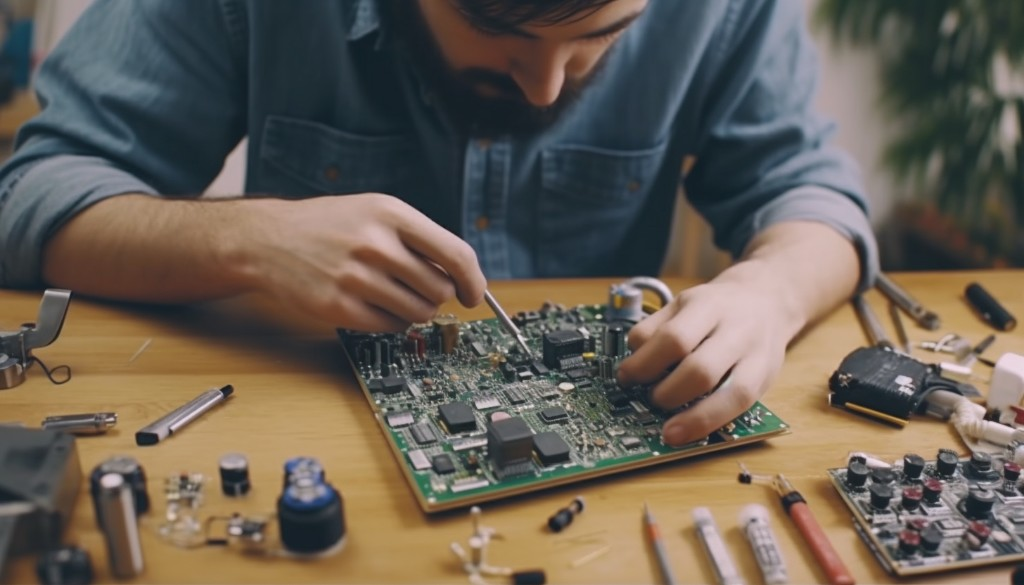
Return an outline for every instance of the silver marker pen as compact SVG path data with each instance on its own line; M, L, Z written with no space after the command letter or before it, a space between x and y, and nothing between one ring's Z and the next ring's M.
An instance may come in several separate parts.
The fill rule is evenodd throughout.
M176 432L230 396L234 390L232 385L226 385L220 388L207 390L191 401L164 416L136 432L135 436L137 445L142 446L155 444Z
M744 581L740 575L731 557L719 532L709 509L705 507L698 507L691 510L697 534L702 543L716 574L717 580L720 585L744 585Z

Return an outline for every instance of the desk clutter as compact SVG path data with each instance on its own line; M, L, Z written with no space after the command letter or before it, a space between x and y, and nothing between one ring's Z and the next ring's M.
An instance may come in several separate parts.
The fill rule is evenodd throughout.
M610 287L608 304L567 307L553 303L508 317L489 293L488 299L498 318L464 322L446 315L397 335L338 332L363 394L409 488L424 514L468 508L469 539L439 546L438 563L449 563L472 583L544 584L548 578L544 567L507 567L491 563L491 548L516 545L483 521L482 503L786 435L790 426L760 402L708 438L676 449L660 443L660 424L671 414L652 405L647 388L620 388L615 381L616 366L628 355L626 341L630 327L658 308L643 299L645 290L666 302L666 292L653 279L635 279ZM884 569L897 578L1024 561L1024 356L1006 352L995 360L983 355L998 339L993 334L973 341L955 332L913 342L902 325L901 313L930 333L940 330L941 320L883 274L877 286L889 301L897 341L891 341L863 296L853 302L870 343L849 353L827 379L830 405L902 429L919 414L948 420L970 449L967 455L939 447L930 460L910 452L895 462L863 453L849 453L838 467L821 470L852 517L849 524ZM223 385L204 392L136 432L140 458L113 454L88 471L81 469L74 436L101 435L119 424L116 412L47 415L38 429L0 425L0 573L6 554L36 554L40 583L90 583L95 579L145 579L147 571L140 530L155 530L162 545L186 549L217 547L244 557L315 560L343 553L348 534L344 498L318 459L298 456L281 462L282 477L272 509L259 514L226 512L224 507L253 491L248 458L239 452L221 454L214 474L192 470L161 478L146 477L145 455L198 417L236 398L234 386ZM765 584L789 583L786 554L757 493L724 528L741 532L749 547L729 551L710 508L692 503L692 527L719 584L745 583L734 559L739 554L753 559ZM842 557L852 553L834 549L803 497L781 473L758 475L741 466L740 483L770 485L822 582L843 585L855 582ZM36 359L31 350L57 340L71 293L46 291L38 322L0 335L2 384L19 385ZM640 501L637 538L645 540L652 565L666 584L678 581L669 560L682 541L660 532L653 508ZM548 534L571 532L583 523L601 523L601 500L579 495L537 521ZM78 494L87 488L104 549L91 551L62 543ZM982 322L1002 333L1014 329L1015 318L979 284L971 283L963 298ZM608 545L569 561L570 568L582 566L613 550ZM215 512L207 512L203 503L217 486L222 495ZM102 555L104 562L97 568L92 555ZM990 377L974 371L989 367Z

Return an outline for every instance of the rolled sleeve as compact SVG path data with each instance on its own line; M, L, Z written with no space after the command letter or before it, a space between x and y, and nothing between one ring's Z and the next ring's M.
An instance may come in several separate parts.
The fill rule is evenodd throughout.
M11 174L0 187L0 249L4 250L0 264L0 285L10 288L38 287L44 285L41 272L43 247L49 238L73 216L88 207L108 197L129 193L155 194L154 190L130 174L117 168L102 158L72 155L62 155L45 159Z

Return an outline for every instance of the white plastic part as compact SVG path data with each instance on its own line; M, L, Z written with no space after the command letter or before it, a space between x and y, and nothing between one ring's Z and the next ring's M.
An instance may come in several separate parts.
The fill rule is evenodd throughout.
M1009 406L1020 406L1024 393L1024 356L1012 353L1004 353L996 362L991 378L988 399L988 408L994 408L1003 409Z

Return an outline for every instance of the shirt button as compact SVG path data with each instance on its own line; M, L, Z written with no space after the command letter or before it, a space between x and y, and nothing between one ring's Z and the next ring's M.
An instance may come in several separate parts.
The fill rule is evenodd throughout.
M491 140L485 138L477 140L477 146L479 150L484 151L488 149L491 144Z
M641 182L634 180L630 180L627 185L627 190L631 192L635 192L639 190L641 186Z
M478 216L475 222L475 226L478 231L482 231L486 230L489 226L489 218L486 216Z
M324 169L324 175L325 179L331 182L335 181L339 178L340 174L338 167L334 165L330 165Z

